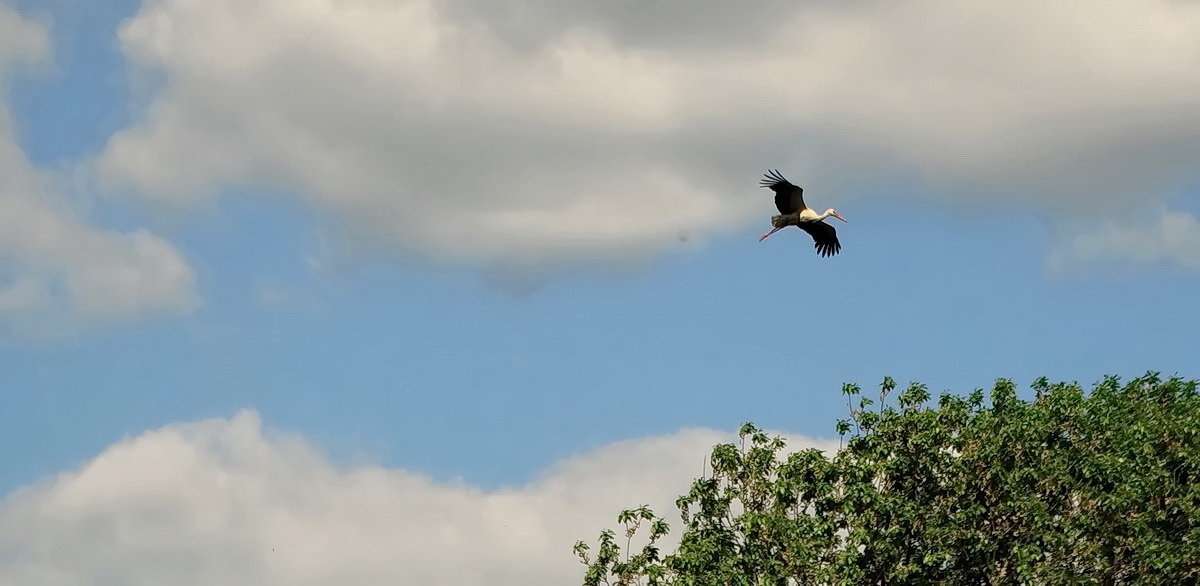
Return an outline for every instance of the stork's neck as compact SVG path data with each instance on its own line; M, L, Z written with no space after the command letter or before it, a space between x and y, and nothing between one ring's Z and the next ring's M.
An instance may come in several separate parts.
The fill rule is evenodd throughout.
M835 210L831 208L822 213L818 213L814 210L810 208L806 208L800 212L799 219L806 221L821 221L836 214Z

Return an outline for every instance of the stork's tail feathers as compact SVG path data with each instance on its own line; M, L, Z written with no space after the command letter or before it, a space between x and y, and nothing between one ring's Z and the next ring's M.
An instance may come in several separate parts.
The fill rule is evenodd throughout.
M776 228L783 228L789 226L798 224L798 214L788 214L786 215L780 215L772 216L771 221L772 226Z

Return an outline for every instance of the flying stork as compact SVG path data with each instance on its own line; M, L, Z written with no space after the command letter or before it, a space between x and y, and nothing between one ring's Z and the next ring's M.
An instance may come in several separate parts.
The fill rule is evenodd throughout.
M848 221L831 207L821 214L806 206L803 200L803 189L789 182L776 170L769 170L761 181L760 185L772 189L775 193L775 203L781 215L771 217L773 229L760 237L760 242L784 227L794 225L808 233L814 240L816 252L823 258L837 254L841 248L834 226L824 223L824 219L831 216L844 222Z

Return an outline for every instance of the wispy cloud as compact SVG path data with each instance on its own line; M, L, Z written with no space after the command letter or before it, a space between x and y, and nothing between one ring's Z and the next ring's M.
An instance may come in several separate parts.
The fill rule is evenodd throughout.
M184 312L196 303L193 271L169 243L143 229L121 234L89 224L41 171L30 164L18 144L7 102L8 82L15 68L47 62L51 49L44 28L23 19L7 6L0 4L0 325L22 333L44 334L73 329L84 323L137 319L148 315Z
M1163 211L1150 217L1130 216L1115 220L1109 219L1100 220L1085 227L1077 225L1052 252L1048 260L1050 268L1060 270L1083 264L1114 261L1136 263L1166 262L1193 268L1200 268L1200 224L1195 216L1182 212Z
M556 585L578 581L581 571L569 549L577 538L593 539L601 528L611 526L620 509L647 503L669 514L674 500L702 470L708 452L715 443L732 439L728 434L707 430L688 430L665 436L618 443L562 461L525 487L489 491L458 483L441 483L412 472L369 466L338 468L298 437L263 431L258 415L246 411L234 417L166 427L116 444L78 470L11 494L0 508L0 583L28 586L105 583L136 584L245 584L290 586L339 584L506 585ZM793 438L792 447L834 447L827 443Z

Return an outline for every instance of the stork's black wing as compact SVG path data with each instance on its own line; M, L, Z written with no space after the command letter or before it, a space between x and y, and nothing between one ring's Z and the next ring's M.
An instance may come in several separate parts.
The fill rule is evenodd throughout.
M841 247L837 237L835 227L822 221L810 222L802 221L795 224L801 229L808 233L814 240L816 252L823 257L827 257L835 255L839 252Z
M775 201L777 208L781 214L790 214L806 208L803 199L803 189L789 182L776 170L769 170L759 184L763 187L768 187L775 192Z

